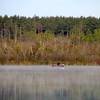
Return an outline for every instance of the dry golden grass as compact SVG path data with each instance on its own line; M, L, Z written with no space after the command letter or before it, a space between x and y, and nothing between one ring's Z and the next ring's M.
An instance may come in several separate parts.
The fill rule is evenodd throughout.
M74 38L74 43L72 38L58 36L58 37L51 36L45 35L39 35L34 37L33 36L33 40L23 41L17 41L16 43L12 40L9 41L5 40L1 41L0 44L0 64L50 64L60 62L66 64L84 65L100 65L100 44L97 42L92 43L81 41L83 42L76 40L77 42L76 43Z

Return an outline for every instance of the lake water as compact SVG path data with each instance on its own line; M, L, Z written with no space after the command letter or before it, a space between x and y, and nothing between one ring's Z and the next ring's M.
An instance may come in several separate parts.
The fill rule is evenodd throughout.
M90 67L78 66L67 66L63 69L64 68L59 68L55 67L53 68L50 66L43 65L38 66L33 65L35 66L0 66L0 100L100 100L100 69L98 65L98 67L88 66Z

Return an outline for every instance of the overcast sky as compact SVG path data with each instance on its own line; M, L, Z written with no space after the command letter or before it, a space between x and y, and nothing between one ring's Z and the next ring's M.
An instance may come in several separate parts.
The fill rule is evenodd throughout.
M35 15L42 17L40 16L68 16L66 17L71 16L77 17L84 16L91 16L100 17L100 0L0 0L0 15L5 15L5 14L9 16L17 15L24 16L29 16L31 17Z

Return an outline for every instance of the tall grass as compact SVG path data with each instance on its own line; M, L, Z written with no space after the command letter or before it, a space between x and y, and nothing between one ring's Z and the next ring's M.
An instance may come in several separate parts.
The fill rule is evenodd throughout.
M100 46L99 42L88 42L80 40L80 37L78 36L73 36L73 35L69 37L59 36L55 36L52 34L47 33L43 34L34 34L30 36L32 37L24 41L17 41L16 43L12 40L2 40L0 43L0 64L50 64L60 62L66 64L70 64L87 65L99 65L100 63Z

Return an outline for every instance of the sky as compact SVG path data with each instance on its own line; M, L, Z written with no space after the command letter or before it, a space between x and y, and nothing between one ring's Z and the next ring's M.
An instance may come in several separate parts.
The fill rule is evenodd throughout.
M16 15L29 17L38 16L42 17L43 16L47 17L48 16L63 16L70 17L68 16L78 17L82 16L87 17L89 16L100 17L100 0L0 0L0 15L4 16L5 15L11 16Z

